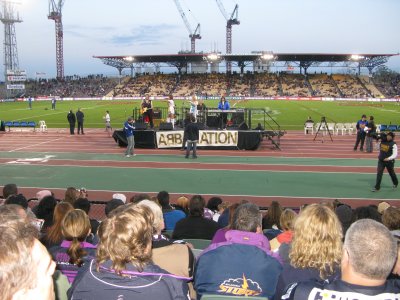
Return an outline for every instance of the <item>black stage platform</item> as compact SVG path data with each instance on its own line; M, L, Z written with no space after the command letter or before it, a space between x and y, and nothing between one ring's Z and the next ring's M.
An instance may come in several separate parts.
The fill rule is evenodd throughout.
M249 150L256 150L259 146L263 138L264 131L254 130L238 130L237 132L238 134L237 145L233 146L221 146L217 145L203 146L198 146L199 149L226 149ZM158 148L157 143L157 130L135 130L135 148L140 148L153 149ZM127 147L127 141L123 130L114 130L113 137L120 147ZM183 132L178 130L174 131L162 132L165 133L169 133L173 136L175 132ZM162 147L165 148L180 148L182 144L169 147ZM231 130L223 131L213 131L217 132L224 133L229 133Z

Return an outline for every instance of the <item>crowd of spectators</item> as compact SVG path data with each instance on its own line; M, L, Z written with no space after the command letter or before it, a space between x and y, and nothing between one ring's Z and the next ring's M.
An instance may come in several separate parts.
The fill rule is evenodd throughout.
M313 92L313 96L320 97L340 97L341 95L332 78L326 74L315 74L313 75L308 75L308 79L311 85Z
M306 97L310 96L310 92L308 87L306 78L301 74L281 74L280 77L282 89L283 96L291 96Z
M373 77L372 80L376 87L382 92L385 97L399 97L400 95L400 75L399 73L389 72L385 72Z
M25 95L33 96L86 97L101 97L105 96L116 97L142 97L146 95L162 97L172 94L175 98L184 97L189 97L194 94L206 97L218 97L224 93L228 96L261 97L289 96L296 97L340 97L357 98L372 97L376 98L400 96L400 75L392 72L378 75L374 78L363 76L336 74L331 75L325 74L311 74L307 75L283 72L277 73L248 73L241 74L234 73L230 75L222 73L192 74L139 74L134 77L125 77L121 79L103 77L102 75L92 75L85 77L75 76L67 76L62 82L55 79L39 79L35 81L27 81Z
M61 81L54 79L41 79L29 81L26 84L26 95L35 97L55 95L62 97L73 97L77 98L82 97L101 97L107 95L115 87L118 82L116 78L109 78L102 75L90 75L86 77L82 77L77 75L72 76L67 76Z
M344 296L359 299L393 299L400 294L400 261L398 244L400 240L400 210L386 202L354 209L338 201L326 201L294 208L284 208L274 200L266 211L262 212L258 206L246 200L230 204L219 197L213 197L206 201L202 195L194 195L189 199L183 196L172 205L168 191L160 191L156 197L138 193L128 200L124 194L115 194L105 207L106 217L97 220L89 218L90 208L87 191L67 188L63 199L57 200L50 190L37 192L38 205L32 206L13 183L3 187L3 202L0 207L0 291L3 299L54 299L54 290L58 299L136 299L199 299L206 294L238 296L261 296L270 299L307 299L312 293L329 294L331 300ZM200 239L208 245L199 250L194 243Z
M351 75L337 74L333 74L332 77L341 92L343 97L352 98L361 98L372 97L371 93L364 87L359 79L355 76Z

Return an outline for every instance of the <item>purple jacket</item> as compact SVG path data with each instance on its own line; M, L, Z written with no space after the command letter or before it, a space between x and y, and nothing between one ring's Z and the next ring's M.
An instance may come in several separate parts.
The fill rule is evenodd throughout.
M71 257L66 253L72 242L64 240L60 246L50 247L49 251L54 261L56 262L57 268L59 270L67 277L69 282L72 283L74 280L80 267L76 265L69 263ZM84 264L89 260L94 259L97 246L86 242L79 243L83 249L88 253L84 258Z

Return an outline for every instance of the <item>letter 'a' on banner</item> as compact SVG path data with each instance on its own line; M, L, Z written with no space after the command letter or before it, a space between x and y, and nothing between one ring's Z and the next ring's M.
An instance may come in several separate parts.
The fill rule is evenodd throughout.
M225 147L230 147L238 145L238 131L228 130L221 131L211 130L199 130L199 137L198 146ZM182 147L184 131L160 131L156 132L157 148L178 148Z

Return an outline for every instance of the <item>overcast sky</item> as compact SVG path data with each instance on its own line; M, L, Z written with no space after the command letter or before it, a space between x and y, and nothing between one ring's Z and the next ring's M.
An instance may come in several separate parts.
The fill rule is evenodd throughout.
M241 25L233 27L233 54L249 53L255 50L272 51L278 53L363 53L367 54L400 52L399 24L400 0L222 0L228 13L232 12L235 3L239 3L239 18ZM99 55L173 54L182 49L190 49L188 33L173 0L66 0L63 9L65 75L78 74L82 75L103 73L110 76L117 73L115 69L105 65L91 56ZM20 68L27 70L29 77L34 77L35 72L46 72L48 77L56 77L55 50L55 30L54 21L48 20L48 0L18 0L22 3L16 6L24 23L15 24L18 47ZM225 54L225 29L226 21L219 10L215 0L180 0L183 8L193 29L200 21L202 38L196 42L196 50L208 52L216 48ZM400 56L389 60L389 67L400 72ZM0 37L4 41L4 32Z

